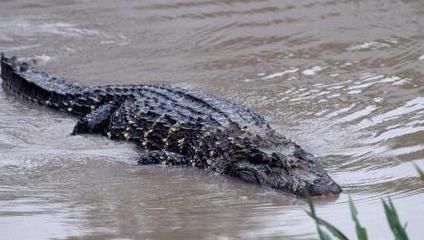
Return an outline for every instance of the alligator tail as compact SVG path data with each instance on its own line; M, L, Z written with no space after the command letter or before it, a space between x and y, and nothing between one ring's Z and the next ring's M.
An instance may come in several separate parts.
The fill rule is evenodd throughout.
M48 74L34 69L28 63L18 61L16 57L7 57L1 52L1 70L2 86L5 91L12 94L23 97L25 99L62 111L71 113L77 115L85 115L89 110L85 105L80 108L70 108L68 103L74 100L86 90L86 88L78 85L65 82L63 79L49 76Z

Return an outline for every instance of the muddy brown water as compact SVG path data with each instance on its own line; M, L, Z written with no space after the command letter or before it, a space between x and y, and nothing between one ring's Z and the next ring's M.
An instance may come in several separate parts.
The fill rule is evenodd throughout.
M391 234L385 220L380 198L391 196L412 239L420 239L424 233L424 185L418 178L412 163L424 166L424 2L419 0L402 1L398 0L310 0L290 1L268 0L178 0L114 1L62 0L58 1L0 0L0 51L30 59L35 59L39 68L84 84L139 83L166 83L205 92L246 105L266 116L281 131L318 156L330 173L346 190L337 201L317 203L320 216L335 224L354 239L354 233L347 202L348 193L356 201L361 221L367 226L371 239L390 239ZM190 168L169 168L136 166L130 159L136 154L134 146L93 136L70 136L75 119L17 100L0 90L0 231L2 239L305 239L316 237L314 225L304 212L306 205L302 200L247 184L225 177Z

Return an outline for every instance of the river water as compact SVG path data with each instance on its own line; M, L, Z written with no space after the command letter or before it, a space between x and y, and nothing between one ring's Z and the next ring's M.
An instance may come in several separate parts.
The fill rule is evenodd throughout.
M246 105L267 117L275 127L321 158L323 164L345 191L336 201L317 202L318 214L354 238L354 230L347 204L348 194L355 200L361 221L367 227L371 239L391 239L391 233L385 219L380 199L390 196L397 207L402 221L408 223L407 230L412 239L419 239L424 233L424 184L418 179L413 163L424 168L424 2L419 0L306 0L292 1L270 0L170 0L121 1L56 0L0 0L0 51L35 61L38 67L54 74L85 84L138 83L165 83L193 89ZM316 236L314 225L304 211L308 206L300 199L195 169L137 166L130 160L136 153L134 146L94 136L69 136L76 119L18 100L0 90L0 230L2 239L266 239L308 239Z

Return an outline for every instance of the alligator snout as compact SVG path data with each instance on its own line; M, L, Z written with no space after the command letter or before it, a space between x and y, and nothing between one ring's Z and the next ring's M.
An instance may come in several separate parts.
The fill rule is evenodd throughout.
M308 184L307 189L306 189L312 197L313 196L324 196L322 197L329 196L335 196L339 195L342 191L341 187L336 183L329 177L321 177L323 178L316 179L312 184Z

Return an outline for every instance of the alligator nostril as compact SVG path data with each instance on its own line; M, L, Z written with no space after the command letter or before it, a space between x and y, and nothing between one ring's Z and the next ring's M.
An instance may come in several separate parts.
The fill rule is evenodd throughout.
M342 192L342 191L341 187L337 184L333 182L329 187L330 192L335 193L333 194L338 194Z
M325 179L315 179L312 184L309 185L308 189L309 193L313 196L323 196L327 195L338 194L342 192L342 190L340 186L334 182L330 181L325 181Z
M321 181L320 177L319 179L316 179L312 182L315 184L317 184L321 182Z

